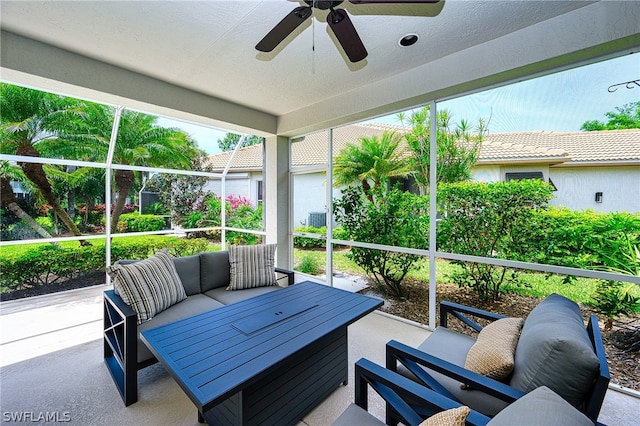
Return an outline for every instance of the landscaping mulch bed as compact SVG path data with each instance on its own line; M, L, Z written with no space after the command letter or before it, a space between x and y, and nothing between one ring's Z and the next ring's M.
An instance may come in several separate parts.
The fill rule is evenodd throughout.
M104 284L106 280L105 272L96 272L94 273L81 275L81 276L56 282L56 283L38 286L31 286L14 290L13 291L0 294L0 301L4 301L13 300L58 292L68 290L76 289Z
M633 318L624 317L615 323L612 330L603 334L603 340L611 376L611 382L622 386L640 391L640 315ZM436 322L439 318L439 300L445 300L513 317L520 317L525 319L529 312L539 303L539 299L511 293L504 294L496 301L483 301L470 291L453 285L438 285L436 295L437 305ZM385 305L381 309L386 312L424 324L428 324L428 287L423 283L409 283L406 288L406 296L402 301L385 297ZM594 313L589 307L580 306L585 319ZM455 321L451 321L449 326L466 332L469 327L456 326ZM600 329L603 330L603 322L600 320ZM375 293L379 297L375 290L367 290Z

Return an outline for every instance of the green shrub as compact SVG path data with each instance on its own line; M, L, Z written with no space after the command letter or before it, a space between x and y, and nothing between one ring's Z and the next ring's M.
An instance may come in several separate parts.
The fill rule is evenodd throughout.
M622 315L628 316L632 316L640 312L640 288L637 284L631 283L624 283L617 281L601 281L598 285L596 292L591 303L590 303L596 312L603 314L606 318L604 330L609 332L613 325L614 319Z
M299 248L307 249L314 248L322 248L326 247L326 241L323 239L318 239L298 236L294 236L293 241L294 247ZM310 226L306 227L301 227L293 229L295 232L308 233L315 234L326 235L326 227L322 227L318 228Z
M36 223L46 230L49 234L53 234L54 232L54 225L52 220L48 217L39 217L35 218Z
M532 220L534 211L546 205L553 195L551 186L539 180L522 180L518 181L489 183L474 183L470 182L442 185L438 193L438 199L444 214L438 228L438 247L443 251L486 257L494 257L512 259L525 258L531 255L532 249L527 240L528 235L521 230L521 225ZM451 276L452 280L459 285L471 287L482 299L496 299L500 292L500 287L506 278L513 280L517 278L513 273L507 274L507 267L469 262L455 262L462 266L462 272Z
M546 209L536 209L528 221L519 225L520 231L526 241L527 250L518 256L514 254L513 259L546 264L567 266L588 269L606 269L622 271L631 271L637 267L628 247L640 244L640 214L624 213L598 213L591 210L575 211L564 208L550 207Z
M49 285L63 280L77 277L83 274L104 271L106 262L104 241L92 240L92 246L67 245L63 247L46 244L39 244L14 254L5 249L0 256L0 288L3 292L21 288ZM175 237L155 236L145 236L134 238L114 238L111 247L111 262L123 259L143 259L148 257L166 246L172 256L183 256L196 254L206 250L208 243L207 239L184 239Z
M169 210L161 203L160 202L156 202L149 205L145 208L143 213L145 214L156 215L165 215L169 214Z
M164 217L152 215L141 215L137 213L132 213L122 214L120 217L118 227L126 232L139 232L158 231L164 229L165 223Z
M351 187L344 190L342 198L334 201L334 213L337 221L344 229L346 239L377 244L422 249L428 248L429 230L428 198L402 191L396 187L389 189L383 184L371 189L369 194L365 194L361 188ZM403 297L404 291L402 283L406 275L414 266L415 262L422 258L418 255L356 247L351 247L348 257L366 271L380 290L397 297Z
M321 271L321 269L318 260L313 255L305 254L300 260L300 262L295 266L295 270L308 274L313 275L318 275Z

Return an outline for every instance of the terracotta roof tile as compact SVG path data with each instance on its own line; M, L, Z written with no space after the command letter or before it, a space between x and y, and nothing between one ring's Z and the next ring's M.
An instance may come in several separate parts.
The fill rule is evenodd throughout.
M626 130L564 133L543 131L490 134L486 135L481 146L478 164L496 164L514 162L545 162L551 164L561 163L571 165L606 163L640 163L640 129ZM327 160L328 132L324 131L305 136L303 140L292 144L292 166L309 166L325 164ZM356 124L338 128L333 131L333 139L334 153L338 153L349 143L356 143L360 137L380 135L385 131L395 131L401 133L406 129L399 126L380 124ZM262 147L258 145L240 149L234 159L232 167L235 171L260 169L262 165ZM223 169L231 157L231 151L209 156L209 163L216 169Z

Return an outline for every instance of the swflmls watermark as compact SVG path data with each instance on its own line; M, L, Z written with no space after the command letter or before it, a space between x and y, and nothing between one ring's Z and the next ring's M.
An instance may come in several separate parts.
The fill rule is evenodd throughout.
M36 423L47 422L58 422L62 423L71 421L71 417L70 412L48 411L42 411L38 412L30 411L14 412L6 411L2 413L2 418L3 422L23 422L21 423L30 422Z

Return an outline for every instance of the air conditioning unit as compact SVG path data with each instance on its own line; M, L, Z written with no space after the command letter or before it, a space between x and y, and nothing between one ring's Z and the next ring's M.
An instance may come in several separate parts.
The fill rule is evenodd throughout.
M307 226L318 228L326 226L326 212L310 212L309 215L308 224Z

